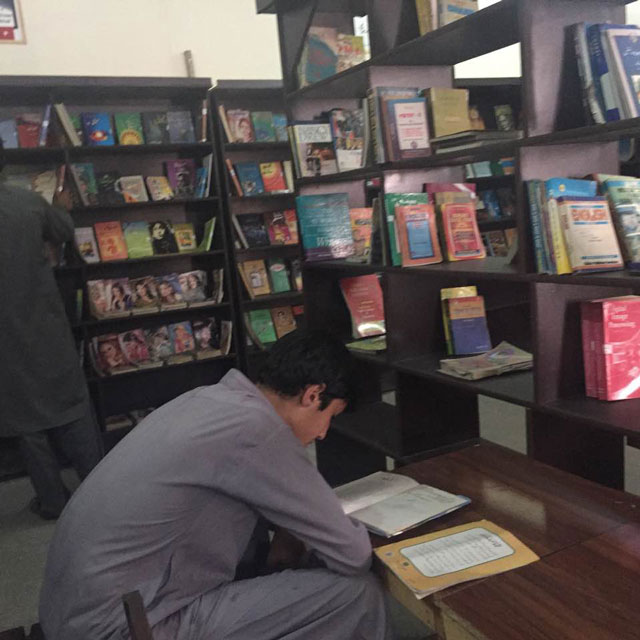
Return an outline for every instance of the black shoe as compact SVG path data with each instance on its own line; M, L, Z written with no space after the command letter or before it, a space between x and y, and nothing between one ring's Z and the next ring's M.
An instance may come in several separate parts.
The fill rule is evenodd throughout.
M42 508L39 500L36 496L29 502L29 510L43 519L49 521L55 520L59 518L61 512L56 513Z

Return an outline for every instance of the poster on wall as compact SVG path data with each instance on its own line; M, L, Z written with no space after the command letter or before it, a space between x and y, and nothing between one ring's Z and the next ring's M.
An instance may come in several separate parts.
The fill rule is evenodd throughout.
M0 0L0 44L4 43L13 44L25 44L26 38L22 16L19 4L19 0Z

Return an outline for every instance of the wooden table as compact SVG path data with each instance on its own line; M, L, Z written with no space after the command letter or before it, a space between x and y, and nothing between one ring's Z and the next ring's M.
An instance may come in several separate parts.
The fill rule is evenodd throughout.
M539 556L540 561L516 571L451 588L420 601L389 571L379 565L380 572L390 592L418 617L447 640L473 638L504 640L558 640L562 638L587 640L632 638L623 634L604 636L584 634L587 615L580 635L561 635L562 621L575 618L570 591L586 594L598 588L598 576L589 573L589 557L600 552L599 570L609 569L613 583L618 565L606 554L614 539L621 541L625 532L630 532L634 540L626 550L625 569L635 574L637 601L635 616L640 614L640 555L633 556L640 548L640 498L599 485L540 463L499 446L485 443L403 467L398 471L426 484L471 497L471 505L398 537L394 541L417 536L485 518L510 531ZM567 593L566 601L559 600L551 609L566 610L565 615L554 617L560 627L534 636L536 622L543 617L552 618L549 599L543 600L534 594L534 585L544 584L541 575L547 576L549 592L553 592L551 584L559 574L553 563L572 563L574 556L584 561L584 573L567 571L553 586L557 592ZM600 595L601 618L617 615L606 610L630 607L622 582L619 586L622 604L615 604L615 595L604 606L605 593ZM511 624L509 614L514 607L519 608L521 627L511 635L505 634L492 622L496 617L506 629ZM532 584L530 594L514 605L514 580ZM640 618L628 618L634 621L634 638L640 637ZM374 538L374 546L389 543L386 539ZM583 597L585 607L593 603Z

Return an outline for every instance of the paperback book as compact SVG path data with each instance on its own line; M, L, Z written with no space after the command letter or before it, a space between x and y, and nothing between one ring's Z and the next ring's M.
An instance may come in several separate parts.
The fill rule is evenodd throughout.
M87 263L95 263L100 261L100 257L98 252L98 248L93 229L90 227L77 227L74 232L75 234L75 241L77 249L82 259Z
M169 140L170 143L192 143L196 142L196 138L193 123L192 114L188 111L169 111L167 114L167 125Z
M272 308L270 311L275 331L278 339L279 339L296 329L297 325L291 307L286 306L284 307Z
M338 172L338 168L330 123L325 122L297 122L292 125L293 152L296 164L297 174L300 178L334 174Z
M90 146L113 146L115 143L111 121L111 116L107 113L96 113L91 112L87 113L82 113L80 117L82 123L84 143Z
M533 366L533 355L504 341L494 348L480 355L462 358L450 359L444 359L440 361L440 371L445 374L462 379L475 380L504 374L516 371L530 370Z
M176 198L188 198L193 197L196 183L196 173L195 164L192 159L180 159L165 162L165 170L170 185Z
M101 258L102 261L121 260L128 258L127 249L121 225L119 221L110 221L106 222L95 223L94 227Z
M420 266L442 262L442 254L439 246L436 217L433 206L429 204L418 204L420 205L397 206L395 210L399 237L400 250L402 258L402 266Z
M134 222L126 222L122 223L123 230L129 258L134 259L146 257L153 255L153 249L149 232L148 224L143 221L138 221Z
M378 277L374 274L340 279L340 287L351 316L353 337L356 339L385 334L385 326L384 307L382 291Z
M119 145L141 145L145 143L141 114L139 113L118 113L114 115L114 119Z

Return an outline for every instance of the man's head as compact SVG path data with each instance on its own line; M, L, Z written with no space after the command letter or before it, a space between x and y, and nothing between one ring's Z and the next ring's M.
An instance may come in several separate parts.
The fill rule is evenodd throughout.
M297 438L305 445L316 439L324 438L330 425L331 420L345 409L353 394L353 373L351 357L342 343L323 332L297 330L286 335L274 344L258 376L258 385L282 418L292 429Z

